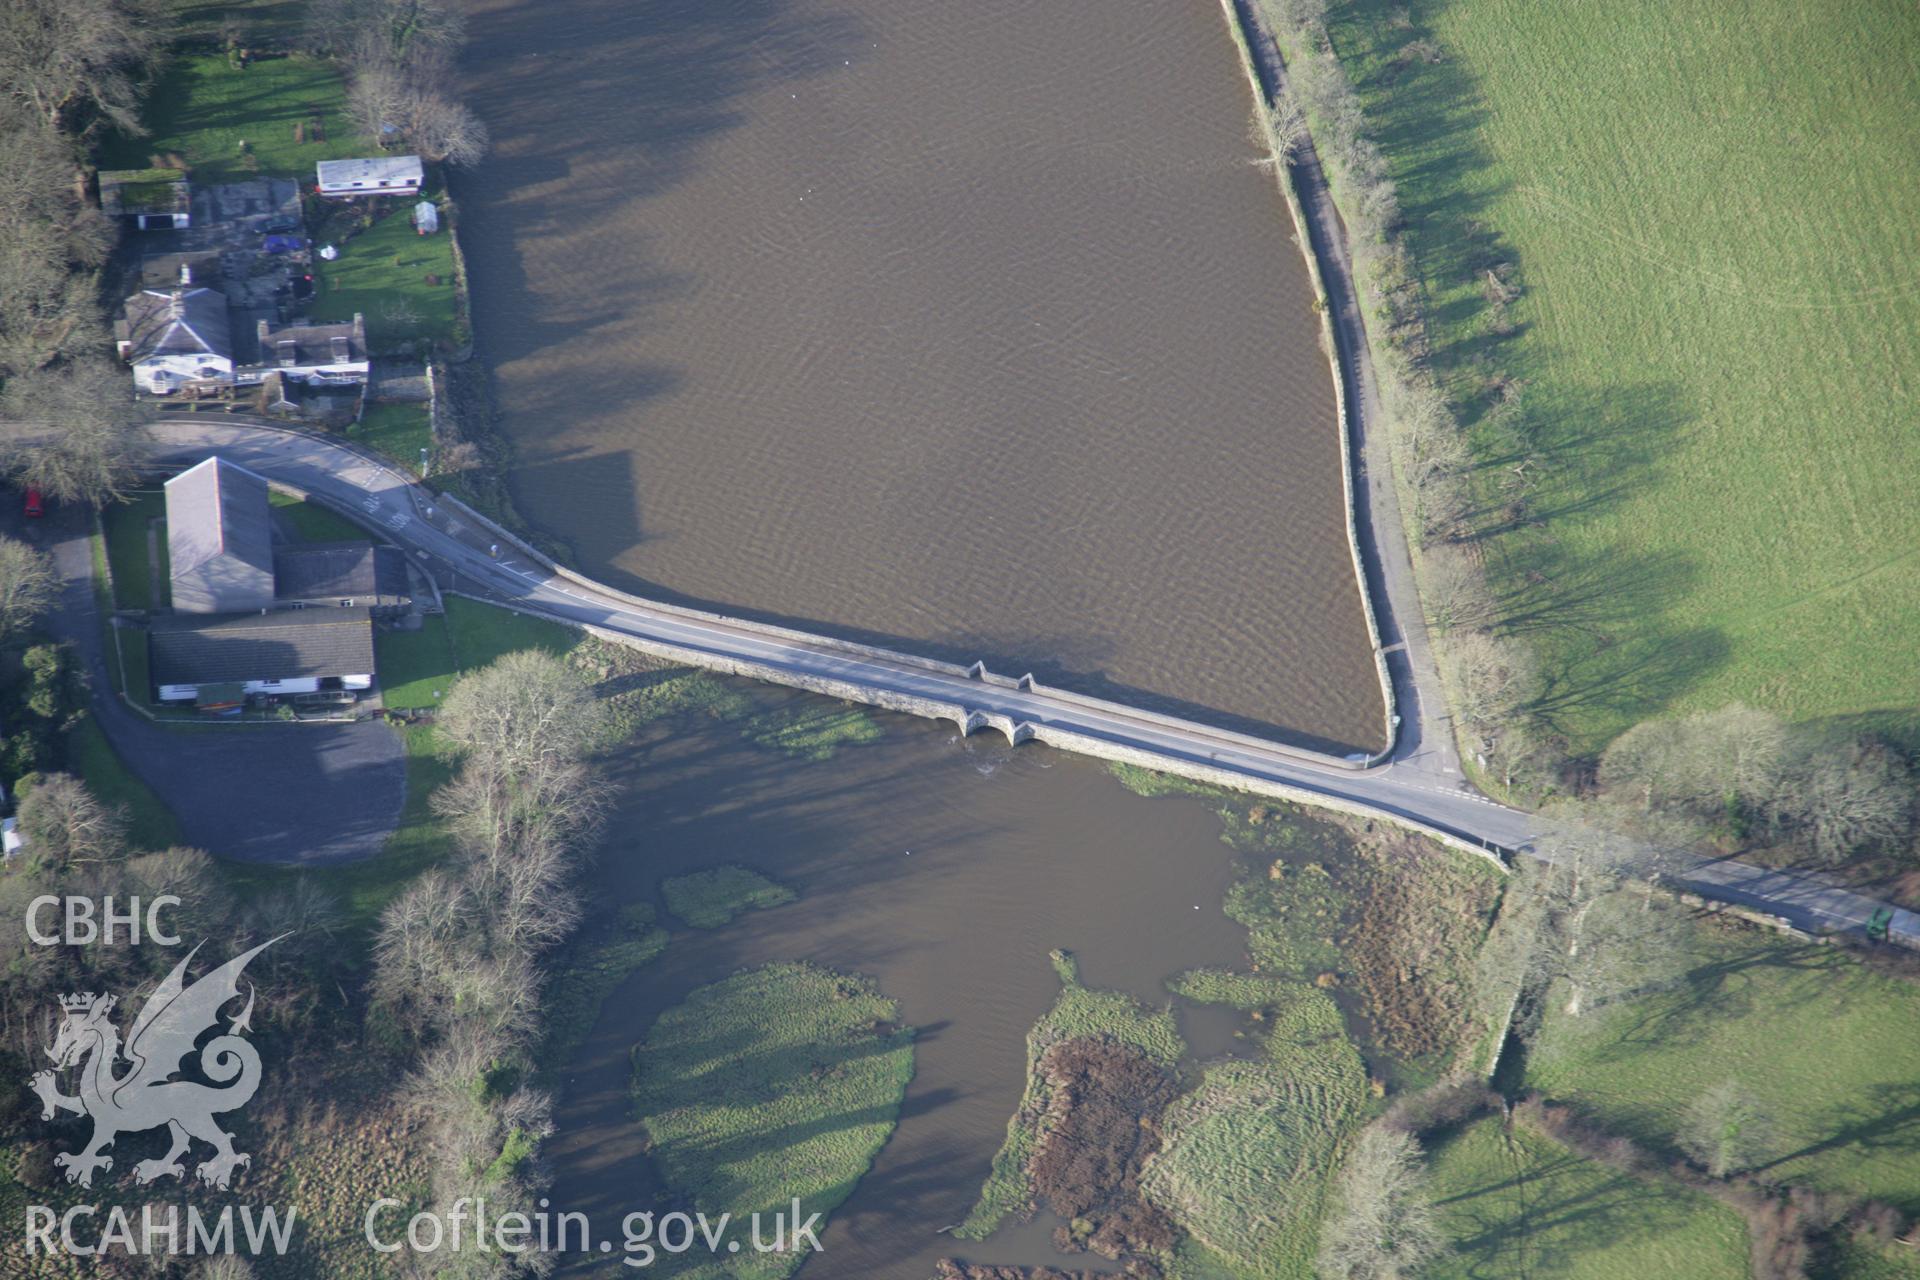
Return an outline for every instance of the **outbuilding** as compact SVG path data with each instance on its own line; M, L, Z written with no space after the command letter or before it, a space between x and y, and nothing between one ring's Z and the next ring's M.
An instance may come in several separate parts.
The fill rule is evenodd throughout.
M415 205L412 217L417 233L421 235L433 234L439 230L440 220L437 206L430 200L423 200Z
M350 198L378 195L417 195L424 184L424 169L417 155L319 161L316 167L317 193L323 197Z
M168 230L187 229L191 224L191 194L188 182L176 171L163 169L103 170L98 175L102 211L112 217L124 219L138 230Z

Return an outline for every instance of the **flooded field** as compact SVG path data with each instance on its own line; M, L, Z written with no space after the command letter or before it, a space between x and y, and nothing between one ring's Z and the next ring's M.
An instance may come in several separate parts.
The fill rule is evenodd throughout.
M495 155L458 185L479 342L519 457L513 484L524 513L571 544L582 567L623 586L1043 679L1337 749L1381 746L1383 711L1346 535L1332 386L1292 221L1249 133L1251 101L1222 15L1213 0L1122 0L1094 9L1003 0L643 0L473 0L466 94L494 132Z
M1105 1265L1103 1260L1056 1254L1045 1216L976 1244L937 1233L967 1215L1022 1092L1026 1034L1060 991L1048 950L1071 949L1087 984L1125 990L1157 1006L1169 1002L1164 980L1186 967L1241 963L1247 934L1220 911L1235 863L1216 814L1196 799L1139 799L1095 763L1033 747L1012 750L954 740L951 730L887 716L884 739L811 764L747 745L726 726L625 748L615 775L626 793L593 873L599 907L656 898L659 880L701 867L744 862L798 891L797 902L747 915L711 933L676 927L665 953L616 992L563 1082L558 1132L546 1149L558 1172L553 1203L609 1220L653 1204L658 1187L629 1104L629 1054L658 1016L695 988L743 967L796 959L870 975L918 1030L913 1077L894 1136L822 1239L826 1250L805 1265L805 1277L924 1276L948 1253L999 1263ZM1198 1056L1233 1050L1233 1016L1195 1006L1179 1012Z

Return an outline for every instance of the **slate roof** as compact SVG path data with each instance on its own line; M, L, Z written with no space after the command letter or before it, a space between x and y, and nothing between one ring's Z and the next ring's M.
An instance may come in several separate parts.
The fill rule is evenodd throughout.
M129 344L125 357L131 364L152 355L210 353L231 359L233 353L226 297L216 290L197 286L171 289L147 289L127 298L119 336Z
M375 674L371 618L367 608L290 610L222 616L174 614L153 619L148 636L152 679L155 685L203 685L252 681Z
M165 484L169 562L173 606L176 611L199 614L236 612L269 608L274 602L274 565L267 481L250 471L215 455L169 481Z
M294 545L275 547L274 564L276 597L283 601L353 598L365 602L402 599L409 595L404 558L396 547L376 547L365 541Z
M352 321L320 324L299 323L274 328L265 320L258 321L257 328L261 364L265 366L280 365L316 366L365 362L369 358L365 334L364 315L356 312Z

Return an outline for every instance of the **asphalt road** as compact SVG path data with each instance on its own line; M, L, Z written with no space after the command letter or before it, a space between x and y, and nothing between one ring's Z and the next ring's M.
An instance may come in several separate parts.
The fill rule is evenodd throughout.
M771 678L834 679L881 698L889 694L943 702L1034 726L1043 741L1051 728L1105 740L1174 761L1197 761L1237 775L1256 789L1264 782L1327 796L1440 830L1475 844L1509 853L1529 853L1544 824L1534 815L1495 803L1469 787L1441 752L1419 745L1424 735L1407 734L1411 749L1371 769L1345 769L1316 763L1282 744L1266 744L1199 725L1061 698L1046 691L1004 687L927 668L912 661L852 655L832 643L643 602L559 576L531 557L515 551L507 537L447 508L391 467L338 441L208 414L170 418L152 426L151 461L181 467L217 452L280 483L301 489L383 534L461 592L577 624L588 624L673 646L696 662L703 656L755 664ZM1773 872L1730 861L1699 861L1668 877L1709 896L1773 912L1808 930L1858 928L1880 904L1815 877ZM1894 932L1920 946L1920 917L1897 912Z

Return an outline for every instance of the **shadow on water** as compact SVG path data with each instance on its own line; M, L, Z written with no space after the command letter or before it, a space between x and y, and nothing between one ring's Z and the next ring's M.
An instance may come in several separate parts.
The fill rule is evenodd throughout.
M562 1074L557 1133L548 1148L558 1176L553 1205L607 1222L669 1200L650 1166L629 1099L629 1053L658 1015L699 987L744 967L798 959L871 976L917 1030L914 1074L895 1134L823 1238L827 1251L806 1264L809 1277L929 1274L936 1259L956 1251L981 1260L1085 1266L1100 1260L1055 1253L1045 1221L1007 1227L987 1243L959 1242L937 1232L966 1216L1022 1090L1026 1034L1059 991L1047 952L1063 946L1079 956L1085 981L1166 1005L1165 978L1190 966L1240 964L1246 935L1218 910L1234 866L1213 811L1186 798L1139 799L1093 763L1035 748L982 753L935 725L887 716L882 740L810 765L746 744L734 726L699 719L630 744L612 762L624 794L592 870L595 904L609 912L632 900L656 902L660 879L701 867L742 862L798 890L799 900L707 932L677 925L667 950L609 998L587 1042ZM1230 1027L1198 1035L1205 1049L1231 1047Z

